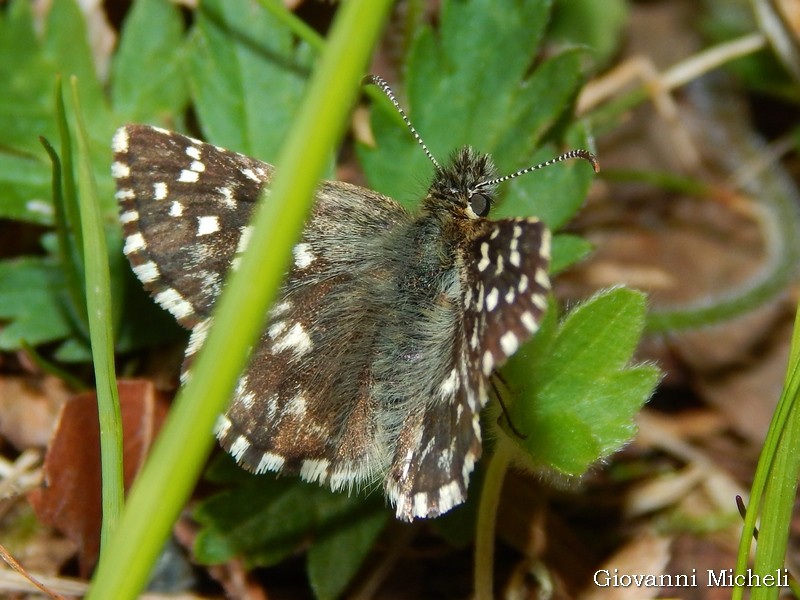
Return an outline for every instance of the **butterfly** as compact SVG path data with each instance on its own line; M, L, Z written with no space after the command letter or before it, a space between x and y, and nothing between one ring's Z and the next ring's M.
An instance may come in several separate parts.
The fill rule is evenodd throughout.
M345 491L380 482L400 520L438 516L465 501L470 476L481 453L480 411L487 402L493 373L537 330L548 302L551 233L538 218L488 219L499 183L570 157L588 160L597 171L597 159L586 150L573 150L546 162L499 178L491 158L468 147L457 150L443 166L435 160L381 77L367 78L387 94L436 170L418 213L412 214L392 199L365 188L341 182L321 182L303 235L293 248L293 260L244 373L240 376L230 407L215 429L222 446L245 468L257 474L275 470ZM211 325L213 308L228 271L236 268L250 238L250 219L261 190L269 185L275 170L267 163L157 127L130 124L115 132L112 172L116 180L125 252L134 272L155 300L191 332L183 374L184 378Z

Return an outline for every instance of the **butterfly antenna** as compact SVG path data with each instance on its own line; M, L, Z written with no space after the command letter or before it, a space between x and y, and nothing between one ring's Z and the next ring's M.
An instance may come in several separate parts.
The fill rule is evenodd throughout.
M508 175L487 181L481 183L478 187L483 187L495 185L528 173L551 165L566 160L578 158L590 162L595 172L599 172L599 164L595 155L587 150L579 149L575 149L564 153L554 158L533 166L522 169Z
M392 103L400 115L407 127L410 131L427 156L437 169L442 169L426 145L417 131L411 123L409 119L401 107L389 85L384 79L376 75L367 75L363 81L364 85L372 84L380 88Z

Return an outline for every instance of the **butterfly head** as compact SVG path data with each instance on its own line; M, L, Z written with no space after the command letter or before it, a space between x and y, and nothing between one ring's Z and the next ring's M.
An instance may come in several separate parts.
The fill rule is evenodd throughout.
M436 171L424 204L428 210L445 209L454 216L466 219L477 219L487 216L495 200L496 187L491 181L496 178L496 170L490 155L475 152L471 147L466 146L454 152L447 163L442 166L436 165Z

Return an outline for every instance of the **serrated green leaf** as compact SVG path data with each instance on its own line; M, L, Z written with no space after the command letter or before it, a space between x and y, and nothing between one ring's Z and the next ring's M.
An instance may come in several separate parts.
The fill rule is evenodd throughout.
M140 0L133 4L124 24L117 52L114 58L111 97L115 112L126 122L147 122L160 121L166 116L178 114L186 104L188 97L188 84L183 63L184 57L184 34L182 17L177 6L165 0Z
M422 30L410 52L406 82L408 114L440 163L457 147L469 145L492 155L502 174L554 157L553 148L536 151L543 138L563 117L582 82L580 66L582 51L572 50L547 60L530 73L536 57L537 43L547 22L550 2L523 3L513 0L470 0L444 3L440 31ZM370 186L412 207L424 192L425 181L433 172L432 166L409 133L389 113L375 110L373 114L373 129L378 149L358 148ZM539 173L517 179L500 194L507 192L506 204L518 195L517 201L499 209L496 216L539 214L539 207L561 204L561 211L572 215L583 200L591 168L560 165L553 170L574 178L573 170L583 168L587 171L584 185L567 199L564 190L557 190L559 197L554 197ZM563 219L544 219L548 224L563 223Z
M201 5L188 50L189 77L193 98L201 126L207 138L220 145L265 160L274 162L276 152L284 138L301 96L312 61L312 53L307 45L297 42L290 32L255 2L248 0L209 0Z
M71 322L65 308L66 291L63 274L58 265L46 258L29 257L0 262L0 319L9 321L0 331L0 350L19 350L23 340L32 346L61 339L72 333Z
M95 173L102 174L99 190L106 212L115 211L109 171L110 163L108 143L113 127L101 85L95 72L83 15L73 0L63 0L49 5L41 36L36 36L28 2L18 0L0 14L0 145L14 161L15 156L25 155L35 158L25 171L28 187L24 185L8 196L3 196L4 211L12 217L37 223L44 222L36 204L26 205L28 199L49 201L49 164L39 142L39 135L53 140L58 138L52 98L53 85L57 74L78 76L81 95L92 118L89 124L90 152ZM2 164L0 168L0 182L15 183L18 176L13 164Z
M632 417L651 394L660 376L658 369L647 365L628 366L644 326L645 300L641 293L617 287L599 294L570 312L553 335L550 324L543 340L536 339L512 358L504 372L517 399L510 410L511 419L526 436L523 440L512 438L538 465L545 465L571 475L582 473L594 462L614 451L634 434Z

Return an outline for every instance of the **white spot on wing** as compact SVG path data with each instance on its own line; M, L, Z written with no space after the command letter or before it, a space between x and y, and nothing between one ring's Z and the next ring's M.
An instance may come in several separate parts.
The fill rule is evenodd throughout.
M124 153L128 152L129 146L129 135L126 127L120 127L115 133L112 140L112 148L115 153Z
M295 267L299 269L304 269L310 265L314 261L316 257L312 251L310 244L303 242L295 245L293 249Z
M245 408L250 409L252 408L255 402L256 398L255 394L252 392L248 392L240 396L238 396L238 400Z
M196 183L199 179L199 172L185 169L181 171L180 175L176 181L187 183Z
M285 300L274 306L270 311L269 316L272 318L276 318L281 316L287 313L291 308L291 302Z
M305 416L306 412L307 404L305 396L301 393L298 393L287 403L286 408L287 412L301 418Z
M307 481L313 482L322 480L327 474L330 463L327 459L307 459L302 462L300 473L301 478Z
M232 425L232 423L228 417L224 415L219 415L214 428L214 432L217 437L220 438L224 437L230 429Z
M548 290L550 286L550 281L547 273L544 269L540 267L541 268L537 268L535 275L535 280L538 285Z
M428 514L428 494L425 492L419 492L414 495L413 500L413 516L426 517Z
M296 355L300 356L310 351L313 346L312 340L300 322L296 322L284 335L274 343L273 350L276 353L289 349L293 350Z
M220 230L219 217L211 215L213 216L206 216L198 217L198 223L197 236L209 235L215 233Z
M120 189L115 192L115 198L117 201L130 200L135 198L135 192L131 189Z
M511 356L518 349L519 345L519 341L516 335L512 331L508 331L500 337L500 342L501 346L506 356Z
M545 229L542 232L541 244L540 249L540 255L544 257L549 259L551 255L551 234L549 230Z
M491 351L487 350L484 353L482 363L482 368L484 375L488 377L491 373L494 367L494 359Z
M160 278L160 273L156 264L150 260L142 264L132 266L132 269L141 282L148 283Z
M236 207L236 201L234 198L232 190L226 186L218 187L217 190L222 196L221 200L224 205L228 208L232 209Z
M127 237L125 243L123 250L124 254L127 255L137 252L147 247L147 245L141 233L137 232Z
M168 194L168 190L166 182L157 182L153 184L154 196L154 200L162 200L166 198Z
M205 340L207 336L212 320L211 318L206 318L195 326L192 330L188 344L185 353L187 357L190 357L197 353L197 352Z
M171 288L168 288L155 295L154 299L164 308L174 315L178 320L189 316L193 314L194 310L191 304L184 299L177 291Z
M237 462L241 459L245 452L250 448L251 444L244 436L240 435L236 439L231 446L229 450L230 453L234 458Z
M176 200L171 203L169 211L169 216L174 217L181 217L183 214L183 206L180 202Z
M124 212L120 216L120 223L125 224L130 223L139 220L139 215L138 211L134 210L129 210Z
M118 161L115 161L112 165L112 174L114 178L118 179L122 178L126 178L130 176L130 170L129 166L125 164Z
M255 471L256 474L260 474L269 471L278 471L283 467L285 460L284 458L276 454L269 452L264 452Z
M452 481L439 489L439 502L438 506L440 514L448 511L457 505L461 504L465 500L457 481Z
M244 175L244 176L258 183L262 182L261 181L260 179L252 169L248 168L244 168L239 171Z
M200 159L200 149L194 146L188 146L185 151L188 156L196 160Z
M538 325L534 317L530 312L527 311L521 315L521 321L523 325L529 332L533 333L538 329Z
M480 247L481 255L481 259L477 266L479 271L483 272L488 266L490 262L490 260L488 256L489 246L488 242L483 242Z
M274 339L283 333L286 329L286 324L284 321L280 321L273 324L269 327L267 332L269 337L272 339Z
M457 370L453 368L448 376L444 379L440 385L439 392L442 398L446 398L452 395L458 386L458 377Z
M487 311L491 312L495 309L498 303L499 293L497 288L492 288L490 292L486 296L486 307Z
M241 228L239 242L238 240L236 251L237 254L243 253L246 249L249 243L251 237L252 231L252 226L246 225Z

